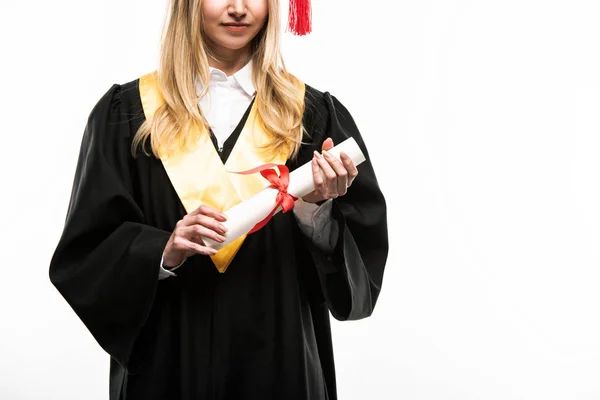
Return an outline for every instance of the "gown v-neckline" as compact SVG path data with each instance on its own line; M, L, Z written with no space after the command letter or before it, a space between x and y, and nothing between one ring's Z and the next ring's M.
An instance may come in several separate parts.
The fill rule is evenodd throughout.
M247 121L251 111L254 105L255 97L253 98L234 130L224 142L222 147L219 147L217 138L212 130L213 129L209 129L210 137L212 143L213 143L215 151L218 153L219 157L225 166L229 157L232 153L236 146L239 137Z

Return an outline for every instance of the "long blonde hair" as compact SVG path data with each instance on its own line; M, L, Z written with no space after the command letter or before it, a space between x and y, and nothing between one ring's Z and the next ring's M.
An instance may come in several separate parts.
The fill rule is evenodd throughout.
M196 79L201 79L203 91L200 96L206 95L209 79L209 68L206 43L202 26L201 0L171 0L169 16L162 42L160 63L158 74L160 90L165 102L156 110L153 119L144 121L133 139L132 150L134 156L139 145L148 156L145 144L150 137L152 153L156 156L176 150L187 149L200 139L191 133L208 134L209 126L205 117L200 110L196 85ZM291 157L295 156L300 148L303 130L302 117L304 110L303 91L298 80L286 70L280 51L280 31L279 0L268 0L268 16L265 25L253 40L251 57L253 65L252 77L256 92L256 104L257 116L272 139L266 150L272 152L278 151L283 148L290 152ZM189 129L197 126L201 129Z

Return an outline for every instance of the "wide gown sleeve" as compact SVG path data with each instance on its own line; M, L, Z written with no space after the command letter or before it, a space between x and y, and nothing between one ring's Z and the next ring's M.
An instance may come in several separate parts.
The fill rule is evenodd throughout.
M380 189L363 139L350 113L336 98L325 92L323 98L316 110L317 117L312 132L315 148L320 151L322 141L330 136L336 145L350 137L354 138L368 160L358 166L359 173L345 195L333 200L332 217L338 222L339 234L334 253L330 254L322 251L312 243L307 243L313 263L316 267L322 289L322 293L332 315L339 320L356 320L371 316L381 289L388 250L388 238L386 210L386 201Z
M146 225L144 215L134 200L130 167L132 160L130 149L131 138L130 117L121 100L121 86L115 85L100 100L90 115L83 137L69 206L63 232L51 261L49 273L51 281L77 314L101 346L121 365L126 366L134 343L151 309L156 290L162 252L170 236L169 232Z

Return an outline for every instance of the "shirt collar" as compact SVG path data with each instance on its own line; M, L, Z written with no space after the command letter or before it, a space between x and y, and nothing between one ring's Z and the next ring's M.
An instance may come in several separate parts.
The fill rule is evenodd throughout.
M247 64L235 73L232 76L239 85L249 96L253 96L255 93L255 88L252 79L252 59ZM219 75L224 76L224 74L218 68L209 67L209 78L211 82L215 79L215 73L219 73ZM202 91L202 83L198 79L197 88L197 93L199 96Z
M252 59L247 64L233 75L238 83L244 90L249 96L253 96L255 93L255 89L254 85L252 81Z

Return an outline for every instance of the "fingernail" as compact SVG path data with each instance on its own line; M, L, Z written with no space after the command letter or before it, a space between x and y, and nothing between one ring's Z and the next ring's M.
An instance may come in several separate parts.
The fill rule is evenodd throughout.
M227 220L227 216L224 214L220 214L221 218L225 219L226 220Z
M225 242L226 238L222 236L217 236L217 241L221 243Z
M321 159L322 158L321 154L320 154L316 151L314 151L314 155L317 159Z
M227 232L227 228L222 224L219 224L219 227L223 233Z
M322 154L323 152L323 154L326 158L330 158L331 156L328 151L324 150L323 150Z

